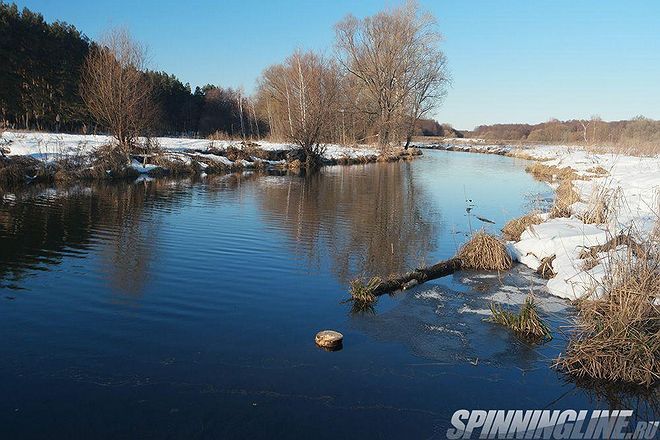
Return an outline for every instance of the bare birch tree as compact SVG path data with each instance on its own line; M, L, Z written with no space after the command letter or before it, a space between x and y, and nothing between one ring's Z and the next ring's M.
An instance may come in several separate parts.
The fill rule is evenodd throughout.
M352 75L357 78L370 97L361 110L376 117L379 144L385 146L404 137L410 138L417 120L434 107L444 95L448 80L445 57L438 45L442 38L436 29L436 21L430 13L422 12L415 1L411 0L399 7L360 20L350 14L335 26L336 40L340 63Z
M153 87L144 74L146 55L145 48L133 40L126 29L118 28L110 31L103 37L98 45L91 50L85 62L81 79L81 96L90 113L99 124L107 128L117 140L119 150L128 156L135 147L139 136L146 135L153 126L157 117L157 112L153 97Z
M259 85L259 94L266 102L272 125L270 129L280 133L287 133L290 140L300 145L305 153L308 169L318 165L323 151L323 142L329 139L334 117L338 111L337 106L340 80L339 70L334 62L312 52L297 51L281 64L271 66L263 72Z

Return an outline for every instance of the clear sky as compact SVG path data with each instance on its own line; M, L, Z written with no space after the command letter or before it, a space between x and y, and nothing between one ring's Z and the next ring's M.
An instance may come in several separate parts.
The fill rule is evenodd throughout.
M483 123L512 122L541 122L553 117L561 119L586 118L596 114L607 120L624 119L640 114L660 120L660 0L422 0L421 4L436 15L444 37L443 48L448 58L453 83L443 104L433 116L460 129L467 129ZM370 15L384 7L398 4L390 0L24 0L15 2L43 14L49 22L57 19L69 22L93 39L110 26L126 25L137 39L149 46L151 67L171 73L194 86L209 83L253 90L256 78L267 65L282 60L297 47L332 51L333 24L349 12L359 16Z

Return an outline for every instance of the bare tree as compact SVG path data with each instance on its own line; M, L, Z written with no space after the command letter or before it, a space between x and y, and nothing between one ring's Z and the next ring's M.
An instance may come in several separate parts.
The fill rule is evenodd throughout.
M324 148L321 143L330 138L334 118L338 112L337 105L340 79L339 70L334 62L312 52L297 51L281 64L273 65L265 70L260 81L258 93L266 103L272 124L271 129L279 133L286 133L288 138L302 147L305 154L308 168L312 168L318 165Z
M148 135L157 118L157 111L153 96L153 87L144 74L146 55L145 48L133 40L126 29L117 28L108 32L101 40L98 46L92 48L84 64L81 81L81 95L86 106L97 123L107 128L117 140L119 150L128 156L135 147L138 138L143 135Z
M436 30L436 21L430 13L422 12L415 1L410 0L400 7L360 20L350 14L336 25L336 43L341 64L358 79L370 98L364 102L362 112L376 116L379 143L384 146L403 137L410 138L416 121L435 106L443 96L448 79L445 57L439 47L441 36Z

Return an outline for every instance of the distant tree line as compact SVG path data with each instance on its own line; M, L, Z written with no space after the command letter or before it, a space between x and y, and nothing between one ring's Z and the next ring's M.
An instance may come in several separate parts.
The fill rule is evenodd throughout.
M633 148L644 148L651 147L660 148L660 121L653 120L642 116L635 117L629 120L611 121L604 121L596 115L589 119L561 121L556 119L537 124L505 124L483 125L476 127L473 131L465 133L470 137L482 138L490 140L544 142L564 144L577 143L591 145L617 145Z
M19 10L17 5L0 2L0 128L26 129L88 133L108 130L91 113L82 98L81 81L85 61L91 52L99 49L99 44L93 42L73 26L63 22L47 23L42 15L26 9ZM255 136L268 132L266 122L257 119L252 100L239 90L224 88L210 84L193 90L173 75L142 69L140 73L151 85L152 97L158 110L150 132L160 134L198 134L204 136L218 132L231 136Z
M465 134L455 129L449 124L441 124L437 121L432 119L419 119L416 124L414 134L416 136L442 137L447 138L463 138Z

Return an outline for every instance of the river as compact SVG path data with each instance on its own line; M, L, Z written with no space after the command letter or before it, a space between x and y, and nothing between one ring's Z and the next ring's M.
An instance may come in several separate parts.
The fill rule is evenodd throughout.
M1 195L0 216L0 438L443 438L453 412L458 409L609 408L621 397L577 386L549 367L566 343L559 330L573 316L569 304L544 293L544 281L522 267L505 274L462 272L380 300L373 310L354 314L346 301L349 281L357 276L386 276L452 256L473 229L498 232L503 224L552 198L551 189L524 172L525 162L507 157L427 150L422 158L409 162L328 167L311 177L246 173L209 177L199 181L166 179L53 187L34 186ZM554 328L555 340L539 346L522 342L505 329L484 320L491 301L519 304L531 288L539 299L544 316ZM336 329L345 335L343 350L329 353L314 346L314 334L323 329Z

